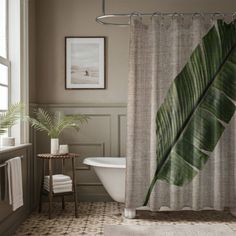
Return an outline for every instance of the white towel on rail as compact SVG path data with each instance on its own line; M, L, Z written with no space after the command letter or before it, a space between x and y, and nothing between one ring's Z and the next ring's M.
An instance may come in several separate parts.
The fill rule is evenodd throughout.
M13 211L14 211L20 207L23 206L23 192L22 179L22 175L21 158L20 157L16 157L6 161L7 165L8 184L9 194L9 204L13 206L12 207Z

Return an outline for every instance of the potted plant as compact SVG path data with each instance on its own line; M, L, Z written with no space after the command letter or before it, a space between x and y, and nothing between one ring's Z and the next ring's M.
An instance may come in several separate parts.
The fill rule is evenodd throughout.
M34 117L28 117L29 121L30 122L32 127L39 131L46 132L47 134L51 139L51 154L56 154L58 153L59 145L59 137L63 130L69 128L73 128L78 131L79 131L80 127L82 123L87 122L88 118L88 116L79 114L77 115L70 115L64 116L60 114L52 113L44 109L40 108L34 111Z
M6 133L8 129L15 125L17 120L20 118L24 107L23 104L19 103L17 103L9 106L9 108L6 112L0 113L0 136ZM2 137L2 145L5 146L14 146L15 144L15 138L11 137Z

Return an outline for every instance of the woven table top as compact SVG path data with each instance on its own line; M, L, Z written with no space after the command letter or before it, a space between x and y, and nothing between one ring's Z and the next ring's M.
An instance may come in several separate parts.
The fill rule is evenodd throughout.
M79 157L80 155L75 153L59 154L54 154L47 153L43 154L37 154L37 157L43 159L67 159Z

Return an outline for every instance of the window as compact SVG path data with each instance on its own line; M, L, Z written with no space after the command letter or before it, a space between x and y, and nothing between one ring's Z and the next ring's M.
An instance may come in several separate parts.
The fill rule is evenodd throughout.
M28 0L0 0L0 113L7 111L9 104L20 102L25 105L24 115L28 115L28 40ZM28 123L20 121L9 130L10 135L16 138L16 144L28 142Z
M8 7L7 0L0 0L0 112L4 112L8 109L9 99L9 84L10 62L8 58Z

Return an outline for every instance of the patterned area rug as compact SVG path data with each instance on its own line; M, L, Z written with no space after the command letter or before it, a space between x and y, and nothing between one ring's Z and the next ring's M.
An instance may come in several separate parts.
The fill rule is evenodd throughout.
M126 219L122 216L124 205L116 202L83 202L79 204L79 218L74 218L74 207L73 203L66 203L66 210L61 210L61 204L57 203L54 203L53 208L53 219L49 220L47 214L48 204L43 205L42 213L39 214L37 211L33 212L29 218L19 227L15 234L16 235L33 235L37 236L46 235L53 235L57 236L62 235L78 236L82 235L95 236L104 235L104 225L125 225L134 226L138 225L145 226L177 225L181 224L194 225L198 224L211 225L227 226L236 233L236 219L227 211L220 212L214 211L206 211L196 212L192 211L170 212L159 212L153 213L146 211L138 211L137 218L132 220ZM187 236L192 236L191 234Z
M182 224L174 225L169 224L169 225L150 226L130 225L105 225L104 230L104 235L107 236L163 236L235 236L235 232L231 228L226 225L216 224L206 225L208 224L197 224L193 225L189 224Z

